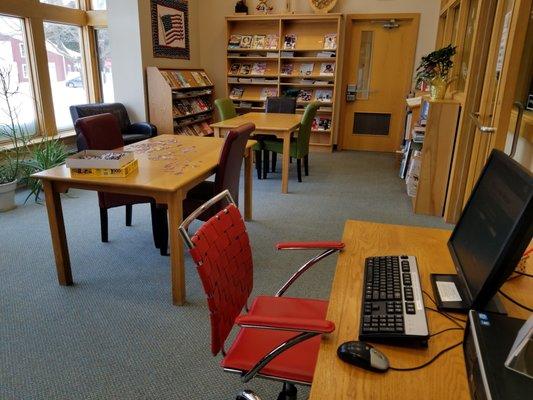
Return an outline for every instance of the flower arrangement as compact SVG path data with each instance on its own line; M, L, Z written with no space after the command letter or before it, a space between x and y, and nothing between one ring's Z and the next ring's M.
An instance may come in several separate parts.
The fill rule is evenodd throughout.
M449 74L453 66L453 62L451 58L456 54L456 46L450 45L434 51L422 57L420 64L417 68L416 81L417 86L422 82L430 84L431 96L434 99L443 99L448 85L450 83Z

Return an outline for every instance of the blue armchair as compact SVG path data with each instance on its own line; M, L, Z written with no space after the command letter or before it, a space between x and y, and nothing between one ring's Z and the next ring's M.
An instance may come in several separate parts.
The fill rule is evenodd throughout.
M125 145L144 140L157 135L157 127L147 122L131 123L125 107L122 103L95 103L93 104L87 104L70 106L70 113L74 124L80 118L107 113L113 114L118 119L123 140ZM79 150L87 148L86 143L83 143L84 139L76 127L77 144Z

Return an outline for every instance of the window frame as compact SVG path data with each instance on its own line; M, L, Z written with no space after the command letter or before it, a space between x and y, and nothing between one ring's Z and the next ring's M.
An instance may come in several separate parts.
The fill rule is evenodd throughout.
M94 26L107 27L107 10L91 10L91 0L79 0L79 9L71 8L43 3L38 0L1 0L0 5L0 14L23 19L26 38L26 49L25 60L28 70L28 77L32 83L33 89L36 114L36 136L52 137L58 134L74 134L73 128L58 131L53 105L53 98L49 73L44 27L44 22L73 25L81 28L82 65L87 92L88 102L102 102L102 92L100 84Z

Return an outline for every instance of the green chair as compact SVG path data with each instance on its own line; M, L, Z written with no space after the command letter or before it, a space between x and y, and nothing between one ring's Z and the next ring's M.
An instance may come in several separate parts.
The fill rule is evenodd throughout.
M222 121L236 117L237 113L234 104L232 100L228 98L215 99L214 103L218 111L221 122ZM252 148L255 154L255 160L258 179L261 179L262 152L262 142L258 142Z
M297 165L298 181L302 183L301 168L301 160L304 159L304 166L305 176L309 175L308 157L309 151L309 144L311 133L312 123L315 117L320 104L317 102L313 102L308 104L303 114L297 138L292 139L290 146L290 157L297 159ZM263 148L266 152L271 151L275 154L278 153L283 154L283 142L276 140L265 140L263 143ZM263 171L263 178L266 177L265 171Z

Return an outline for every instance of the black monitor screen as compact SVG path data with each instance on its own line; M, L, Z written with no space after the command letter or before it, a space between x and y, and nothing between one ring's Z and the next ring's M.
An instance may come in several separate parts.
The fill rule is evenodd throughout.
M463 279L473 305L485 306L487 301L494 296L506 277L512 272L531 239L533 221L532 214L533 178L530 173L503 153L498 151L493 151L450 238L449 245L457 270Z

